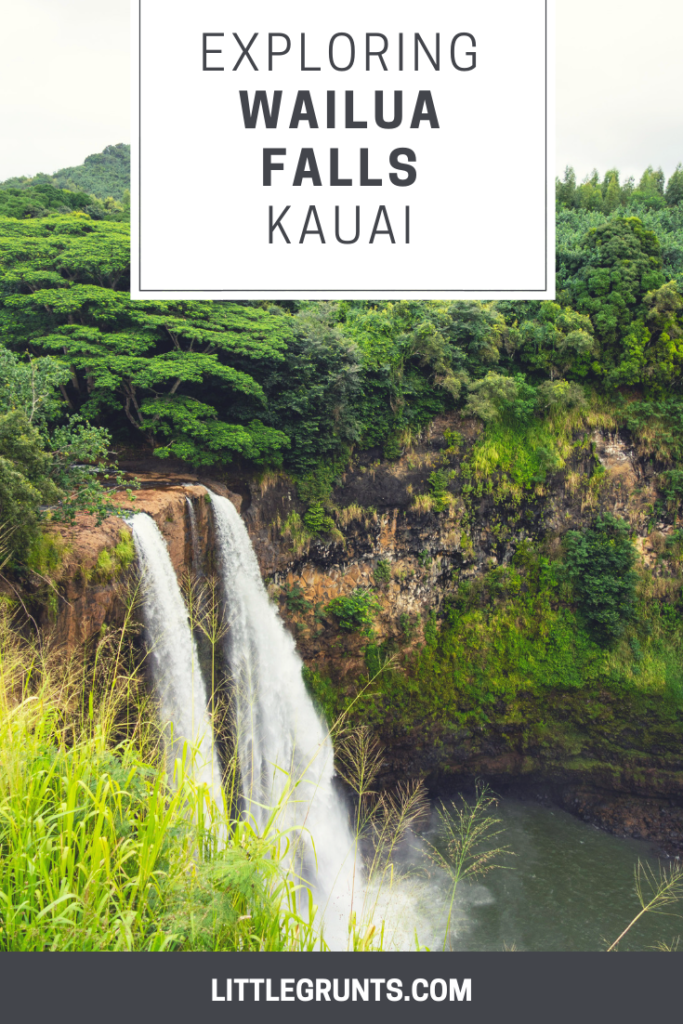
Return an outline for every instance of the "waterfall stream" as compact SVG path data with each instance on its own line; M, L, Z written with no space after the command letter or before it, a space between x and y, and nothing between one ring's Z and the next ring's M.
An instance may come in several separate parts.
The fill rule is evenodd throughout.
M237 697L237 738L244 809L262 828L272 810L287 793L277 820L278 828L292 828L298 859L296 868L311 886L324 918L326 938L331 947L345 948L354 887L360 892L360 867L354 868L354 840L344 799L334 784L333 749L328 732L315 709L302 678L302 664L294 642L268 596L247 530L235 507L225 498L211 493L217 547L228 613L227 658Z
M335 785L332 741L306 690L302 675L303 665L292 638L268 597L246 527L230 500L211 493L218 558L227 613L226 658L236 698L238 752L243 813L262 830L275 810L275 826L291 843L288 856L293 876L302 878L311 886L319 911L318 921L331 948L345 949L356 887L357 903L362 903L362 868L356 863L354 838L344 797ZM208 711L208 695L185 605L165 541L151 517L141 512L132 517L131 524L143 580L143 614L153 684L158 697L162 723L173 731L168 753L170 769L187 743L195 750L194 779L207 785L216 804L222 808L221 771ZM195 512L189 502L194 568L200 563Z
M162 724L169 729L171 737L167 753L171 775L175 759L183 757L185 743L196 752L192 776L197 782L207 785L214 801L219 808L223 807L220 764L214 741L208 709L208 692L200 667L186 608L165 540L151 517L143 513L132 516L131 525L142 577L142 611L148 648L152 680L159 703Z
M203 576L199 534L197 523L196 515L193 503L188 495L185 499L190 529L190 536L192 551L192 572L197 577Z

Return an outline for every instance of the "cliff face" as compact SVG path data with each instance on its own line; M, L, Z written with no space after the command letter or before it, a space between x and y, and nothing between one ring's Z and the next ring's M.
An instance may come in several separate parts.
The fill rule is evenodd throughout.
M373 642L392 641L404 657L421 646L431 613L439 613L464 581L480 578L494 566L507 566L523 541L543 542L550 555L566 530L586 526L600 508L630 521L642 559L655 575L667 571L658 556L673 526L652 521L657 467L634 450L626 436L595 429L575 442L564 466L530 488L502 487L471 472L473 446L482 430L478 423L449 417L437 418L423 437L396 461L386 462L374 451L362 453L333 490L334 521L323 522L317 535L305 527L307 507L298 499L295 486L285 475L267 474L258 479L226 475L224 483L204 480L181 469L143 473L133 510L151 513L167 540L177 572L197 569L186 499L193 503L201 551L211 552L211 515L204 485L231 498L244 516L268 586L308 666L330 677L334 686L351 695L366 670L363 633L342 630L327 607L332 600L371 587L379 603ZM426 777L434 792L468 784L482 776L498 786L552 800L614 831L656 839L671 851L683 850L683 723L678 713L666 718L649 703L580 693L521 694L515 701L498 700L486 723L447 730L437 720L406 732L394 722L373 723L385 749L383 776L386 786L409 777ZM64 534L69 549L58 586L57 637L70 645L85 641L106 624L121 621L125 572L102 580L96 573L102 550L114 550L123 524L111 518L97 528L86 517Z
M285 474L264 474L262 479L228 476L221 482L178 469L136 472L142 484L131 502L119 497L123 513L150 513L166 539L177 572L191 572L193 543L186 501L192 501L202 552L211 548L211 519L206 487L230 498L244 517L266 581L307 662L348 676L358 669L353 652L365 644L362 638L345 637L345 660L330 651L330 638L338 633L333 618L319 614L323 606L362 587L374 586L381 606L374 630L378 642L393 636L405 644L406 632L419 644L429 611L438 611L463 580L473 580L495 566L506 566L523 540L545 541L549 551L565 531L587 525L598 508L626 518L636 530L636 544L646 564L651 565L673 527L660 522L654 530L646 513L655 498L653 465L638 456L623 436L595 431L565 468L522 497L481 486L477 495L463 471L481 427L474 421L461 421L452 416L435 419L423 438L395 462L381 461L378 451L363 452L333 490L330 503L337 508L333 530L313 535L302 522L307 507L297 498L296 487ZM59 580L59 610L55 624L59 637L71 645L87 640L116 609L115 588L97 572L98 557L115 547L126 522L111 516L97 527L93 516L81 515L73 527L58 529L66 544ZM448 478L441 504L430 495L430 479L437 470ZM304 602L319 612L315 617L301 613ZM459 436L457 448L448 442L456 429ZM411 631L400 624L410 618Z
M293 631L306 663L329 669L335 676L353 674L360 665L353 652L364 643L345 637L345 659L330 653L330 641L338 638L333 619L317 616L316 621L296 610L306 602L318 610L335 597L351 595L357 587L375 586L382 606L374 629L378 643L393 636L405 646L406 619L410 621L413 646L420 642L429 611L440 612L448 595L452 595L462 581L476 579L495 566L508 566L522 541L543 542L551 554L566 531L586 526L600 509L627 519L636 532L636 544L645 564L652 566L673 526L661 522L653 529L648 513L656 496L654 465L636 454L626 437L595 429L561 470L528 493L519 494L514 488L500 493L485 483L475 488L465 470L482 426L453 416L435 419L423 438L396 462L381 461L378 452L363 452L332 493L338 532L312 537L291 524L293 516L303 516L305 509L287 477L267 476L262 482L252 481L242 511L259 558L263 574ZM434 470L449 478L441 503L431 495ZM450 439L456 431L460 439L456 448ZM302 600L286 596L296 590Z
M394 641L404 653L421 645L430 612L438 613L461 584L509 563L522 541L542 542L551 556L567 530L588 526L597 511L609 511L631 523L641 561L654 578L667 575L667 565L658 558L675 527L651 520L656 498L657 466L634 449L627 435L596 429L580 440L562 469L522 495L486 485L475 487L464 470L480 430L477 423L444 418L435 421L423 440L395 463L380 462L377 452L364 453L332 494L340 536L304 537L291 527L292 513L304 514L293 487L283 477L252 484L250 501L244 513L266 578L307 664L323 672L350 695L359 691L352 681L366 674L363 637L342 631L324 608L334 598L374 584L381 606L374 630L375 642ZM643 696L619 697L612 693L549 693L543 695L523 694L513 700L499 699L490 710L487 723L448 729L439 720L405 730L399 716L374 725L385 748L383 779L387 786L410 777L425 777L433 792L445 792L484 777L499 789L554 802L617 833L653 839L671 853L683 852L683 718ZM430 477L439 468L451 477L441 512L430 498ZM456 431L462 438L455 451L451 438Z

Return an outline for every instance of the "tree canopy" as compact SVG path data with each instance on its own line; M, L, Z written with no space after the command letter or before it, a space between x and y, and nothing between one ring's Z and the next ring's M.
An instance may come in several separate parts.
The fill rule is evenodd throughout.
M26 417L26 439L38 431L41 450L50 457L57 432L71 423L81 431L104 431L111 441L198 465L281 465L296 475L313 504L320 501L354 448L376 448L391 459L401 453L405 441L441 412L458 409L487 423L524 424L582 404L592 389L616 399L630 390L629 422L655 418L670 422L670 451L683 442L683 405L678 392L683 379L683 173L680 166L669 180L649 167L639 183L624 182L615 169L579 184L570 169L557 187L557 301L398 301L272 302L130 301L129 232L124 204L95 196L92 180L74 172L4 183L0 195L0 387L11 378L16 397L4 415ZM128 158L121 147L110 147L80 168L102 178ZM24 396L48 388L32 413ZM42 480L38 459L26 480Z

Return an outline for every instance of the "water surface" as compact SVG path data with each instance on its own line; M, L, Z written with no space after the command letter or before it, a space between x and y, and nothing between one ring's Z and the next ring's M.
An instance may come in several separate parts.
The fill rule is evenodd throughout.
M505 798L494 811L506 830L498 841L510 846L516 855L505 860L511 869L493 871L481 880L465 884L458 890L449 945L454 950L490 951L514 948L520 951L597 951L607 949L641 908L634 890L634 869L639 859L657 870L660 862L655 849L649 843L615 837L558 809ZM650 949L683 933L683 919L668 915L646 914L619 945L622 950ZM448 886L447 876L431 871L430 888L438 889L441 900L423 900L422 912L429 914L429 932L436 933ZM426 837L437 843L436 812Z

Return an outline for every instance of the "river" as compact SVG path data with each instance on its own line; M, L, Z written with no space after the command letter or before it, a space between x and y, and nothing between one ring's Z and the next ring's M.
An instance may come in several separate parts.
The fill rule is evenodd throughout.
M641 908L634 890L634 869L639 859L657 871L660 863L655 849L646 842L615 837L558 809L511 799L501 800L494 812L506 830L499 840L513 849L515 856L506 859L509 868L494 870L480 880L462 883L458 891L448 946L456 951L485 951L511 949L522 951L597 951L607 949ZM649 913L642 918L620 944L620 950L643 950L671 940L683 931L683 921L679 917ZM435 810L425 837L438 845L437 816ZM442 894L447 880L440 878Z

